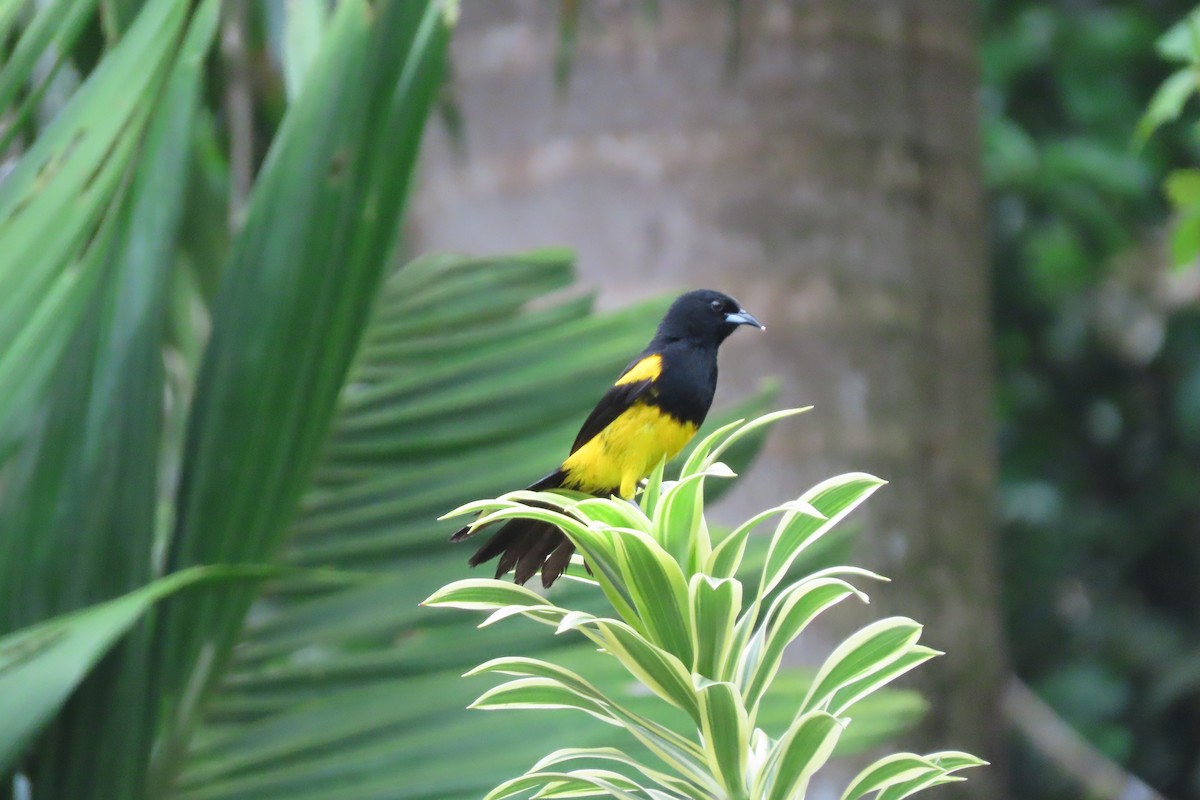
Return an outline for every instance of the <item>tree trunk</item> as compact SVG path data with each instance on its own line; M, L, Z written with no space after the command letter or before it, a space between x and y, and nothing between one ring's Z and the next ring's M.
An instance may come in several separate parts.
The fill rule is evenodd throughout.
M544 0L477 0L465 3L455 46L456 91L465 121L467 160L455 160L443 134L432 136L415 209L414 242L422 250L506 251L560 242L578 250L582 274L608 304L700 285L729 291L769 326L765 336L743 331L724 348L719 400L745 394L764 375L783 379L782 405L816 405L811 414L780 425L762 458L723 507L729 519L744 517L838 471L868 470L892 482L868 504L857 560L895 579L885 590L876 586L874 611L909 615L927 624L926 642L949 653L917 673L933 708L921 732L902 741L904 749L960 747L1000 762L999 685L1004 672L991 533L991 494L994 481L987 276L977 128L974 5L955 0L827 0L742 2L738 63L730 70L733 23L727 2L663 1L656 21L637 2L584 3L567 97L556 98L553 63L558 36L557 4ZM993 768L970 775L971 798L1000 798L1003 770Z

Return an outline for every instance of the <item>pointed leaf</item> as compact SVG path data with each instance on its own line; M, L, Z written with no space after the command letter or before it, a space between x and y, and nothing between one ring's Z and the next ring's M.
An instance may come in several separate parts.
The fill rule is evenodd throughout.
M902 800L927 789L950 783L961 782L964 778L943 773L929 774L893 785L881 791L877 796L876 800Z
M704 800L708 797L703 788L645 765L616 748L608 747L596 748L567 748L557 750L537 762L530 772L541 771L548 767L577 760L589 760L612 761L629 767L636 771L647 780L669 791L677 796L681 796L694 800Z
M865 600L865 596L851 585L836 578L819 578L814 580L803 579L779 594L768 611L761 628L755 633L753 644L740 654L739 674L749 676L744 691L747 707L754 709L775 677L787 646L822 612L853 594Z
M802 705L804 711L821 707L841 688L884 669L907 653L920 636L922 626L914 621L904 617L889 617L866 626L839 645L821 667Z
M842 794L841 800L857 800L873 793L897 784L939 773L941 769L928 759L912 753L898 753L881 758L858 773Z
M579 629L586 633L627 668L630 673L658 696L687 713L694 721L699 722L699 709L689 672L678 658L648 641L632 627L621 621L596 617L579 611L568 614L560 626L560 630Z
M487 795L484 800L501 800L533 789L546 787L533 796L538 798L607 796L623 800L639 800L638 796L626 790L640 791L640 785L617 773L597 770L579 770L570 772L534 772L502 784Z
M702 471L687 476L663 489L662 495L656 507L654 526L657 540L676 562L690 574L698 570L707 560L711 551L711 541L704 514L704 481L707 476L729 477L734 474L723 465L709 465Z
M952 772L966 768L989 765L990 763L971 754L960 751L943 751L929 754L925 757L947 772Z
M442 587L421 603L433 607L446 607L473 610L492 610L515 606L539 606L547 603L545 597L523 586L508 582L491 579L464 579Z
M732 680L731 666L737 662L731 651L735 624L742 607L742 584L734 579L714 579L702 574L695 574L689 583L689 599L691 634L696 650L692 665L693 671L712 680Z
M783 409L759 416L742 425L721 441L704 458L703 464L707 467L717 462L721 455L736 445L739 441L755 434L761 429L773 424L778 420L804 413L812 409L811 405L806 407Z
M739 526L713 549L704 568L706 573L718 578L727 578L736 577L738 571L741 567L748 538L751 532L769 518L778 514L795 512L809 515L817 519L824 519L823 515L809 504L796 500L765 510Z
M470 708L484 710L525 709L573 709L582 711L608 724L620 726L620 720L611 714L604 705L556 680L548 678L521 678L498 685L484 693L471 704Z
M823 520L799 511L788 513L777 527L770 546L759 589L759 597L765 597L784 579L791 564L800 553L823 535L879 488L884 482L873 476L862 473L850 473L821 482L801 496L800 501L814 508L824 516Z
M1145 143L1159 127L1178 118L1187 100L1200 89L1197 73L1195 66L1190 65L1176 71L1162 82L1151 99L1144 114L1138 123L1134 138L1139 143Z
M817 711L800 716L784 735L775 747L762 774L770 777L771 782L763 800L787 800L791 798L804 796L811 776L822 767L831 755L845 725L832 715Z
M679 472L679 479L682 480L703 470L705 462L713 448L728 434L741 426L746 420L738 418L716 429L706 436L692 448L683 466Z
M921 645L912 645L908 651L885 667L839 689L830 700L829 705L831 712L837 715L843 715L859 701L914 668L934 657L942 654L941 652Z
M745 784L749 754L750 727L747 714L739 692L734 684L725 682L712 682L699 690L702 725L701 730L705 754L713 774L732 797L739 798L746 796L747 788Z
M685 778L703 783L710 779L700 765L705 759L704 752L692 742L674 731L650 719L635 713L612 701L589 683L570 671L544 661L520 657L507 657L495 659L471 671L468 675L496 672L517 675L529 675L558 684L590 704L590 708L602 709L630 733L665 762L675 767Z
M676 656L684 663L692 663L692 645L688 622L687 602L688 592L687 583L679 566L654 538L639 531L617 531L614 541L618 549L622 583L628 592L637 614L636 620L625 620L644 634L650 641Z

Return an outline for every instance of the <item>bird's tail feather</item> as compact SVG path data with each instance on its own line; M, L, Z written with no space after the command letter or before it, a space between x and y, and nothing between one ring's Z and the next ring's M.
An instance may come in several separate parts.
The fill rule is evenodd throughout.
M529 491L538 491L557 488L561 487L566 474L561 469L553 472L540 479L525 489ZM451 535L450 541L456 543L464 540L483 528L472 529L470 525L461 528Z
M507 521L489 538L468 561L472 567L500 556L495 575L496 579L515 568L514 581L524 585L540 568L544 587L549 588L564 571L575 548L568 538L552 523L524 518L516 518ZM529 490L543 490L560 487L565 474L559 470L530 485ZM466 526L450 537L452 542L462 541L477 531Z

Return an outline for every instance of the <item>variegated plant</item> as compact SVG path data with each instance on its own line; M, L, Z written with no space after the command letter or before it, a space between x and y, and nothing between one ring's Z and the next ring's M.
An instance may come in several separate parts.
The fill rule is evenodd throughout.
M733 476L719 458L734 442L760 427L805 409L791 409L723 427L702 441L689 455L677 482L664 481L662 467L650 477L637 503L574 494L520 491L463 506L449 516L479 513L478 525L517 516L550 520L565 530L580 552L567 577L599 587L612 613L603 616L562 607L530 589L497 580L462 580L437 591L424 605L491 611L481 627L518 615L588 637L655 695L680 711L656 720L623 707L576 673L546 661L522 657L497 658L468 674L496 673L515 677L484 693L472 706L481 709L577 709L624 730L642 746L626 752L610 748L567 748L546 756L526 773L495 788L486 800L531 795L540 798L602 796L664 800L796 800L804 797L810 778L831 756L857 702L939 652L918 643L922 626L910 619L894 616L866 626L837 647L816 673L803 696L796 696L793 722L775 737L756 724L764 696L778 673L785 648L822 612L849 597L868 598L847 579L883 577L855 567L833 567L793 580L789 576L796 559L884 482L857 472L826 480L795 500L760 513L715 543L703 512L705 478ZM898 800L924 788L960 780L957 770L986 763L964 752L942 752L921 756L904 752L882 758L859 773L841 797L849 800L877 793L879 800ZM779 519L758 570L743 569L752 530L775 516ZM758 572L748 589L737 575Z

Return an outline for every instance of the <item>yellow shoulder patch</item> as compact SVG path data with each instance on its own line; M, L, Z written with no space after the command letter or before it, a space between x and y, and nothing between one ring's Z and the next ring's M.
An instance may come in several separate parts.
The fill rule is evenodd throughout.
M636 363L623 375L617 380L615 385L622 385L647 380L656 380L662 373L662 357L656 353L644 358Z

